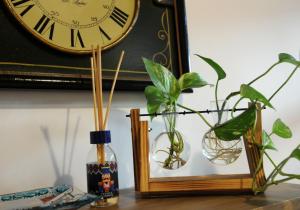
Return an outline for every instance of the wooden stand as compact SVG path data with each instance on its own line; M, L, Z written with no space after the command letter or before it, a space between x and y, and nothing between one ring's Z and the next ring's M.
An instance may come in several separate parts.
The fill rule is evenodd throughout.
M259 150L250 140L246 134L244 137L245 147L249 164L250 174L226 175L197 176L179 177L150 178L149 155L148 124L148 122L140 120L140 109L131 109L131 121L132 141L133 149L134 167L135 185L135 190L141 193L142 196L149 196L165 194L166 195L192 193L216 193L239 192L237 193L246 192L252 192L253 175L260 157ZM261 141L261 114L258 110L257 119L256 133L259 140ZM262 185L265 180L263 168L258 175L256 181Z
M261 156L259 148L256 146L251 138L253 130L249 130L244 137L244 142L248 161L251 177L254 177L255 172ZM255 142L259 145L263 144L262 143L262 125L261 106L260 104L256 104L257 108L257 118L255 131L255 138L257 142ZM258 187L262 187L266 182L266 180L264 172L263 163L256 175L255 180L255 185Z

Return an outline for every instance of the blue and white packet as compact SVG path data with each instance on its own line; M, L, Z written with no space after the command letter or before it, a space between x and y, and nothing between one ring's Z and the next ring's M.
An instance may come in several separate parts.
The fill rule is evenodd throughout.
M54 209L63 210L72 209L76 209L81 207L98 199L97 196L85 193L71 186L65 185L60 185L55 187L43 188L23 192L11 193L13 194L0 195L0 209L11 210L39 209L43 209L47 210Z

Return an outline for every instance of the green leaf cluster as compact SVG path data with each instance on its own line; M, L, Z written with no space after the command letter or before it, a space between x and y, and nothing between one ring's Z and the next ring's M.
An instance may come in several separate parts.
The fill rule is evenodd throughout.
M298 148L296 149L292 152L291 157L292 157L300 161L300 149Z
M144 58L143 57L143 61L145 65L146 71L147 71L154 86L147 86L145 90L145 94L147 101L147 108L149 114L153 114L159 111L162 106L175 105L179 97L183 90L194 88L200 88L209 84L201 78L200 75L194 72L190 73L183 74L178 81L175 77L167 68L160 64L148 59Z
M283 122L282 121L281 119L277 119L274 123L272 129L272 133L273 133L282 138L286 138L284 139L290 138L292 137L292 133L289 127Z
M246 98L250 100L252 102L260 102L267 106L271 108L273 108L273 107L269 100L261 93L252 87L248 85L244 84L242 84L240 88L240 95L242 98Z
M218 78L218 80L221 80L226 78L226 74L222 67L217 63L213 60L209 58L196 54L196 56L197 56L203 60L209 65L210 65L217 74Z
M217 76L217 81L215 87L215 92L216 106L218 110L219 116L221 116L225 106L229 99L235 96L240 96L233 108L233 111L242 100L246 99L253 104L258 102L262 103L265 107L274 108L270 101L281 89L285 85L296 70L300 65L300 61L298 61L292 56L286 53L282 53L278 55L278 61L274 64L265 72L247 84L242 84L239 91L236 91L229 94L221 107L218 106L218 85L220 80L226 78L226 74L223 68L215 61L209 58L199 55L195 55L204 61L216 72ZM256 114L256 106L251 106L245 112L241 114L234 118L232 111L232 119L222 124L217 123L212 129L219 139L230 141L228 140L235 140L241 136L250 128L255 124ZM252 84L266 75L276 66L281 63L289 63L295 66L294 70L288 78L274 93L269 99L260 92L251 86ZM278 121L274 125L273 133L274 133L283 138L289 138L291 134L290 130ZM274 148L270 137L264 132L266 148Z
M272 139L271 140L270 134L269 136L265 130L263 130L262 135L262 146L264 150L277 150Z
M287 63L294 64L292 65L298 66L300 65L300 61L297 61L292 55L285 53L280 53L278 57L280 63Z
M265 150L277 150L273 141L271 138L271 135L275 134L276 135L279 137L286 139L288 139L292 137L292 133L290 129L281 119L277 119L273 124L272 128L272 132L273 133L269 134L264 130L263 129L262 138L262 149Z
M218 90L219 82L227 77L223 68L215 61L211 59L200 55L195 55L205 62L214 70L217 75L214 94L219 118L218 122L213 126L209 123L201 113L196 112L200 117L210 128L216 135L218 139L226 141L236 140L246 133L250 128L254 128L256 124L256 120L257 108L261 109L256 103L262 103L264 107L275 108L270 102L273 98L288 82L300 66L300 62L290 55L286 53L279 53L278 60L263 73L246 84L242 84L239 90L229 93L220 107L218 101ZM149 86L145 89L145 93L147 100L147 107L150 114L157 112L163 106L178 106L190 111L195 111L187 106L175 103L184 89L203 87L208 84L196 73L188 73L183 75L178 80L172 75L168 69L150 60L143 58L146 68L154 86ZM300 144L294 149L290 155L278 164L275 163L268 154L267 151L277 149L272 139L272 134L284 139L288 139L292 137L292 133L290 129L280 118L273 123L272 132L268 134L264 129L262 132L262 143L258 145L259 141L255 141L256 135L249 133L254 142L260 149L261 157L258 163L256 171L254 175L253 188L255 192L264 192L268 186L281 183L293 179L300 179L300 175L284 173L283 168L292 157L300 161ZM287 78L271 96L267 97L262 93L253 87L254 83L267 75L278 65L283 63L287 63L293 65L294 69ZM263 155L265 155L273 166L274 170L269 175L266 180L266 184L257 188L255 185L256 174L260 171L263 161ZM236 101L231 114L232 118L222 124L220 120L227 102L234 97L238 97ZM236 116L232 115L234 110L242 100L248 100L251 105L243 112ZM170 149L170 161L174 151L180 154L183 148L183 143L172 141L173 143ZM276 180L278 174L282 179ZM171 134L174 136L176 131ZM175 139L170 137L170 140ZM168 159L164 162L167 163Z
M273 160L267 151L270 150L277 150L274 143L270 137L274 134L284 139L292 138L292 133L290 129L281 119L277 119L273 124L272 131L269 135L264 129L262 135L262 145L258 145L260 149L261 156L260 157L259 163L257 166L255 174L254 173L253 189L256 194L260 192L264 192L269 186L274 185L294 179L300 179L300 174L293 174L284 172L284 168L290 159L294 158L300 161L300 144L294 149L290 155L277 164ZM255 181L257 174L261 169L264 155L267 159L271 163L273 167L273 171L267 176L266 181L262 186L257 186ZM277 176L280 175L280 177Z
M248 109L236 117L229 120L222 124L218 125L215 127L213 129L216 135L219 139L228 141L231 140L235 140L237 139L248 131L250 127L251 127L255 124L256 120L256 108L255 104L252 104L249 109Z

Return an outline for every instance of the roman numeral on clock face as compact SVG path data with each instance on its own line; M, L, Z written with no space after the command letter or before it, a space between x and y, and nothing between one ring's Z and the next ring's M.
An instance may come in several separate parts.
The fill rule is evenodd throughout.
M113 10L111 15L110 16L111 19L119 25L119 26L124 27L128 19L129 15L124 12L117 7L116 6Z
M51 25L50 20L50 19L44 15L43 15L37 23L34 28L37 32L41 34L46 34L44 33L49 32L49 37L47 37L51 40L53 40L53 38L55 25L54 21Z
M71 47L77 47L77 43L79 42L80 46L83 48L85 48L85 46L81 35L79 30L71 29Z
M21 17L22 15L22 17L29 11L34 7L34 2L33 4L32 0L11 0L12 3L14 7L19 8L24 8L20 14Z
M111 38L99 25L99 29L102 37L102 34L105 38L106 36L106 39L111 40Z

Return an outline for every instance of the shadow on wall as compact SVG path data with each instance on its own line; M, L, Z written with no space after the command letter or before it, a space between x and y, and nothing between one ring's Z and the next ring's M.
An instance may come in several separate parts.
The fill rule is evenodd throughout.
M109 120L107 128L111 130L112 136L112 146L117 156L120 188L128 188L134 185L133 161L132 154L131 132L130 119L126 117L126 111L116 110L118 109L113 109ZM73 131L70 130L70 109L67 109L66 121L65 130L65 136L63 146L63 155L62 163L58 162L57 156L55 153L53 143L54 142L51 138L51 133L48 128L44 126L40 128L47 146L48 150L53 166L56 178L54 185L62 184L73 185L74 183L74 179L71 173L72 163L73 163L75 146L77 141L77 136L78 130L80 123L80 118L78 117ZM72 136L71 138L68 136Z
M40 128L42 133L43 133L44 139L47 144L49 152L52 162L56 177L56 182L55 180L54 186L61 184L72 185L73 185L73 179L71 175L71 169L74 153L75 146L77 137L78 129L80 122L80 117L77 118L73 135L71 139L68 138L69 130L70 109L67 109L65 132L65 134L63 152L63 156L62 169L60 172L58 165L59 165L57 161L51 141L51 139L48 128L44 126ZM68 167L66 163L67 159L67 155L68 143L69 141L71 144L70 155L68 165Z

